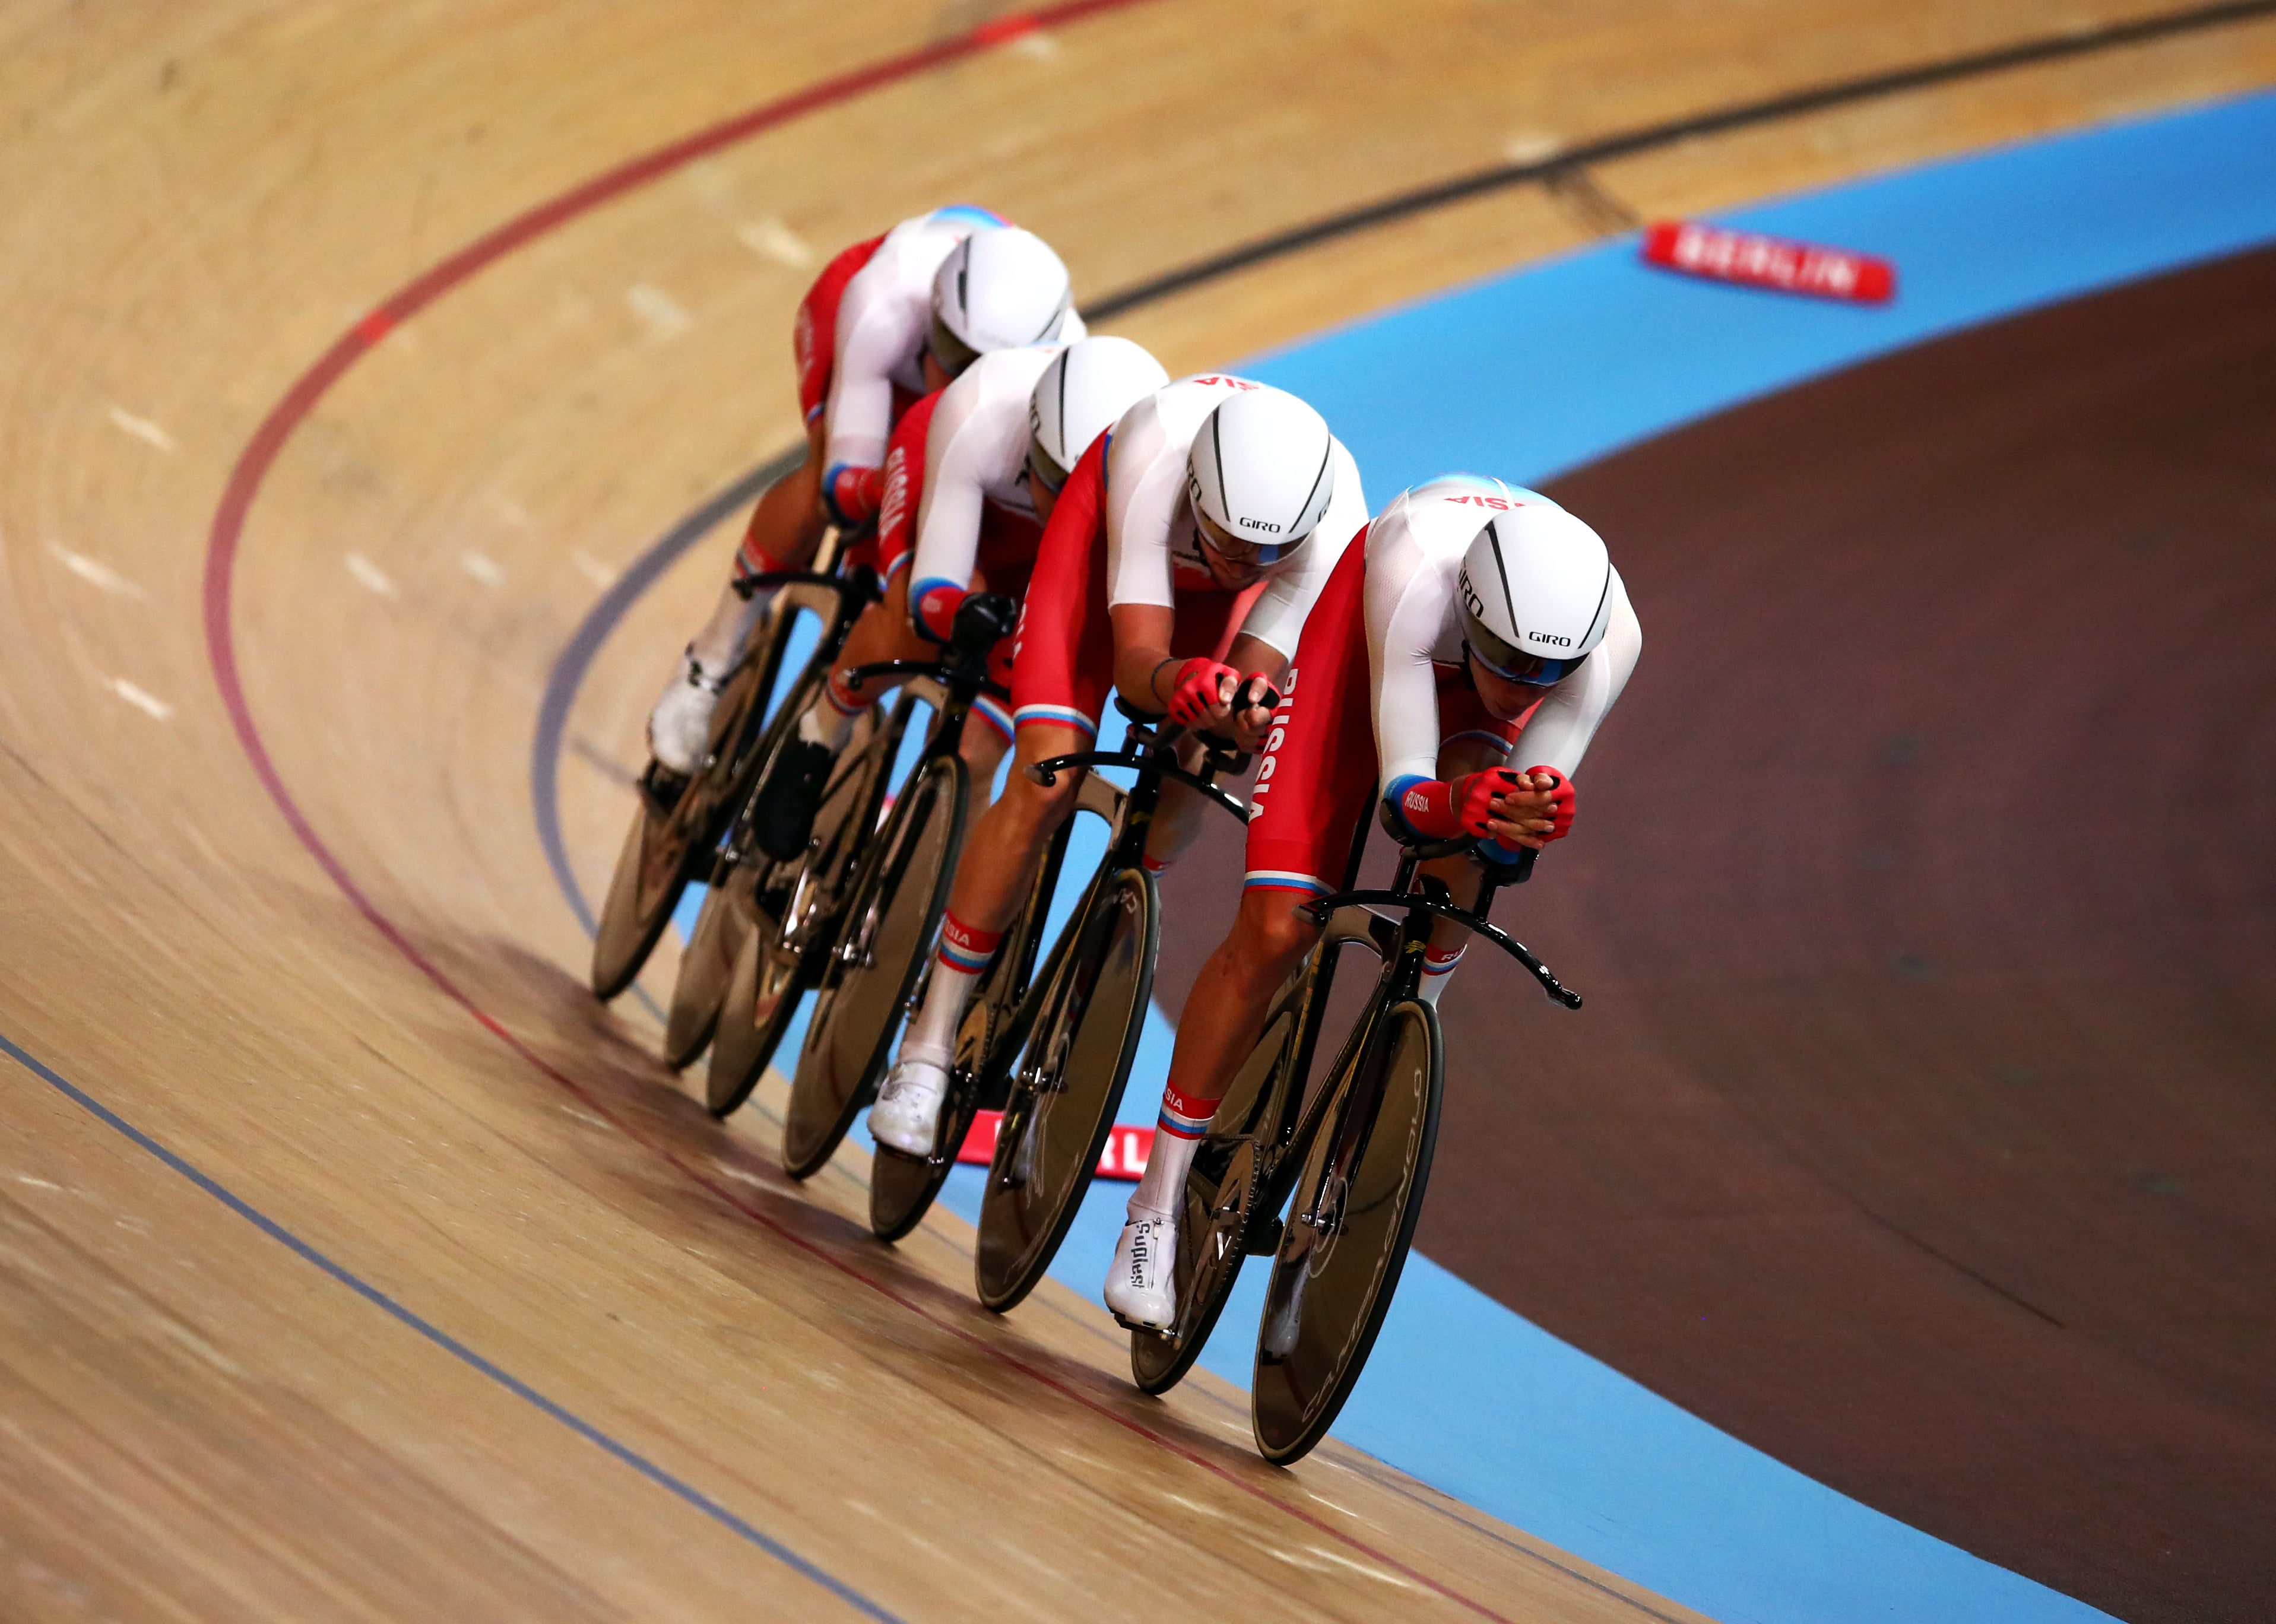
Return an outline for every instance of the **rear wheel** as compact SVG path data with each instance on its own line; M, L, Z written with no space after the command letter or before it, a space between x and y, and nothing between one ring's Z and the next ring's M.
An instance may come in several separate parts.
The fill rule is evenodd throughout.
M1252 1383L1252 1419L1256 1445L1268 1461L1285 1465L1302 1457L1324 1436L1360 1377L1398 1285L1423 1198L1435 1142L1443 1084L1443 1046L1434 1012L1410 999L1382 1016L1384 1025L1330 1082L1337 1091L1299 1179L1270 1280Z
M858 873L823 971L819 992L793 1087L785 1129L785 1166L794 1178L807 1179L826 1164L856 1115L874 1094L946 904L954 854L961 842L968 770L960 757L937 757L904 793L869 859Z
M1150 994L1158 917L1153 879L1137 868L1107 877L1068 928L1081 932L1056 968L1014 1078L982 1203L975 1250L975 1281L981 1302L998 1313L1012 1309L1040 1281L1071 1226L1096 1170L1123 1091Z

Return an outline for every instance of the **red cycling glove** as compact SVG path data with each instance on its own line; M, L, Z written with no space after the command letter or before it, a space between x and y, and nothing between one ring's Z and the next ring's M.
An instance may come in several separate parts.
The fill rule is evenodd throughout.
M1210 708L1221 702L1223 683L1229 679L1237 686L1241 679L1234 668L1204 656L1189 659L1180 668L1169 708L1169 718L1178 725L1193 727L1210 722Z
M1418 834L1432 839L1447 839L1467 835L1491 839L1488 823L1492 798L1520 787L1519 775L1504 769L1491 769L1462 776L1453 781L1423 780L1409 784L1400 794L1398 808L1406 822Z
M1544 776L1555 779L1555 787L1549 792L1552 828L1540 838L1544 844L1564 838L1573 827L1576 811L1575 790L1570 779L1553 768L1544 765L1536 765L1527 770L1529 774Z
M1549 793L1549 815L1553 827L1540 837L1544 844L1563 838L1572 827L1575 811L1575 793L1570 780L1552 768L1536 765L1521 773L1505 769L1491 769L1462 776L1453 781L1422 780L1409 784L1399 797L1398 810L1415 832L1432 839L1446 839L1466 835L1491 839L1492 800L1527 788L1527 774L1538 774L1556 780Z
M830 471L823 487L824 502L831 515L843 528L857 529L869 523L876 515L883 498L883 468L840 465Z

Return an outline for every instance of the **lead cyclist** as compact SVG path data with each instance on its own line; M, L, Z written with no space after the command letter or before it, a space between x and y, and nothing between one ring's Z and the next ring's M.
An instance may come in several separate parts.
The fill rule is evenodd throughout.
M1591 528L1544 496L1498 481L1456 474L1405 491L1348 546L1308 621L1271 726L1252 798L1244 892L1233 928L1203 968L1182 1015L1150 1160L1130 1202L1104 1299L1126 1324L1161 1331L1174 1326L1177 1217L1194 1153L1231 1081L1258 1040L1271 998L1316 944L1321 928L1296 910L1309 899L1348 887L1360 824L1377 794L1408 835L1424 840L1477 836L1486 855L1506 861L1568 834L1576 808L1572 776L1631 673L1641 649L1641 629L1604 543ZM1462 955L1462 927L1441 921L1426 952L1422 996L1434 1006ZM1468 857L1425 865L1466 906L1477 897L1479 871Z

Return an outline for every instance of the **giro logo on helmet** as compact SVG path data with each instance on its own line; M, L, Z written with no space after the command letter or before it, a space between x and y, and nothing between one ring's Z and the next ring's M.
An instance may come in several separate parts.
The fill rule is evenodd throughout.
M1284 527L1279 525L1245 516L1240 516L1237 522L1245 527L1277 534Z
M1561 647L1571 647L1574 640L1569 637L1538 632L1531 634L1521 634L1529 641L1551 644Z
M1468 571L1464 570L1460 573L1458 584L1466 605L1472 615L1482 618L1485 612L1485 605L1472 586Z

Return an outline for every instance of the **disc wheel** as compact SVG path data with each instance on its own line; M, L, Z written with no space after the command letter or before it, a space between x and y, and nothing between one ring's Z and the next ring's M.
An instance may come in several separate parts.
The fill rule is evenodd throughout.
M1144 1392L1158 1396L1180 1381L1203 1349L1233 1290L1258 1226L1271 1223L1274 1214L1258 1211L1264 1168L1260 1136L1271 1135L1281 1089L1294 1085L1282 1074L1294 1059L1301 1001L1292 990L1268 1015L1266 1028L1212 1117L1210 1131L1197 1148L1182 1192L1175 1271L1179 1321L1172 1333L1134 1330L1130 1333L1133 1381Z
M1005 1313L1039 1283L1068 1231L1093 1177L1128 1075L1149 998L1156 954L1158 911L1153 881L1141 869L1131 868L1104 880L1071 927L1081 932L1056 968L1013 1083L983 1198L975 1249L975 1284L979 1299L991 1310Z
M1416 1000L1389 1010L1383 1028L1331 1082L1339 1090L1297 1184L1268 1287L1252 1382L1252 1421L1256 1445L1268 1461L1285 1466L1302 1457L1324 1436L1359 1378L1397 1286L1422 1204L1435 1143L1443 1083L1443 1047L1434 1012Z
M785 1125L785 1166L793 1178L807 1179L826 1164L856 1115L873 1096L944 911L952 877L952 855L960 848L968 770L960 757L937 758L900 797L890 821L854 881L835 941L831 945Z
M804 858L788 864L770 864L752 848L746 867L752 876L750 927L739 946L724 990L706 1084L707 1107L722 1119L744 1104L777 1051L805 996L823 973L829 946L836 933L839 910L877 816L884 775L899 733L892 729L885 740L871 739L854 743L824 793Z
M755 735L763 723L764 703L780 672L790 618L785 615L769 634L764 646L731 672L712 716L709 754L666 811L644 789L596 922L590 980L595 993L605 1002L629 988L661 939L689 879L706 864L741 787L747 789Z

